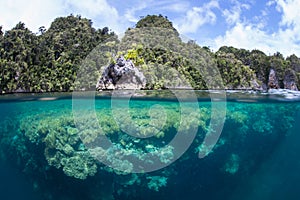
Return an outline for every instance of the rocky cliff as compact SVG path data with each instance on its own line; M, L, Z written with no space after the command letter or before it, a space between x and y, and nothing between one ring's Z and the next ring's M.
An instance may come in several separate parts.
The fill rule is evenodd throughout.
M298 91L297 82L297 77L294 70L287 70L285 71L283 79L280 79L280 77L278 77L276 70L272 69L270 69L270 71L268 81L268 89L286 89Z
M116 63L111 64L105 68L103 73L101 77L96 86L97 90L123 89L140 89L144 88L146 84L146 80L145 77L142 72L141 72L136 68L131 60L127 60L122 56L121 56L116 59Z

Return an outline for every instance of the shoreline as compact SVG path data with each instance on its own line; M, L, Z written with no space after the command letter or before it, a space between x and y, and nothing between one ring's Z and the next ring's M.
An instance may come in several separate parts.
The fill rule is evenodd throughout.
M226 100L230 101L235 99L239 101L253 102L262 101L268 99L288 101L300 101L300 91L297 91L285 89L269 89L268 91L248 90L244 90L240 89L236 90L203 90L169 89L165 89L163 90L116 90L94 91L94 97L97 99L111 99L112 97L118 99L126 99L149 100L162 100L173 101L177 99L176 95L180 95L180 101L190 100L195 99L195 94L198 101L209 100L213 99L217 100L219 93L221 100ZM0 94L0 102L21 101L47 101L67 99L72 99L73 92L44 92L40 93L16 93ZM86 94L92 91L80 91L76 93L76 98L89 99L92 97L93 93ZM178 92L175 94L174 92Z

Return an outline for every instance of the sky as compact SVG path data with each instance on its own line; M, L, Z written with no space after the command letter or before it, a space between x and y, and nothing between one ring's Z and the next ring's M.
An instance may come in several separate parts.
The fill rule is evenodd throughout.
M66 16L70 14L79 15L91 19L95 28L102 28L106 26L118 34L123 34L128 27L133 27L141 17L154 14L161 14L168 17L178 31L185 37L195 41L201 46L208 46L211 50L216 51L222 46L231 46L250 50L257 49L261 50L268 55L272 55L277 52L282 53L285 57L295 53L300 58L300 0L0 0L0 24L4 30L8 30L12 28L20 21L24 22L26 26L34 33L38 32L39 27L44 26L48 28L53 20L57 17Z

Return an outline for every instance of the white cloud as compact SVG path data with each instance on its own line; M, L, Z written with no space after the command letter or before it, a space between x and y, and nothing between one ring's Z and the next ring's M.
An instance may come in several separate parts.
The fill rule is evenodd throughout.
M260 23L250 23L246 21L237 20L231 28L227 30L225 34L216 38L212 40L210 45L216 50L220 47L224 45L229 46L233 46L238 48L253 49L258 49L263 51L268 54L272 54L278 51L287 56L294 54L300 56L300 12L299 14L300 1L296 0L274 0L266 3L267 6L275 5L275 9L281 14L281 20L278 22L279 28L271 33L264 29L265 27L262 22ZM266 16L267 12L262 12L261 20L265 17L273 17L271 16Z
M37 32L39 27L42 26L49 27L55 16L64 15L64 8L60 1L58 0L47 1L31 0L24 1L20 0L7 0L1 2L0 11L0 20L1 18L0 25L3 25L4 30L8 30L12 28L20 21L24 22L27 27L34 32Z
M194 33L203 25L209 23L209 24L213 24L216 20L217 19L216 15L213 11L214 8L219 8L219 5L217 0L211 0L210 2L205 4L201 7L194 7L190 10L187 11L185 17L184 16L182 20L179 20L176 24L176 28L183 34L190 33Z
M101 28L107 26L118 33L124 32L128 26L129 22L121 17L119 15L118 11L105 0L86 0L82 1L72 0L47 0L43 1L39 0L2 0L0 10L0 25L3 25L4 30L8 30L12 28L20 21L24 22L27 27L34 32L37 32L39 27L42 26L49 28L51 22L56 18L60 16L66 16L72 13L75 15L79 14L92 20L95 28Z
M116 9L114 7L110 6L106 0L86 0L82 1L66 0L66 4L74 8L72 9L80 12L78 13L84 13L92 17L102 16L106 18L107 18L110 16L112 18L116 18L118 17L118 13Z
M234 6L229 9L224 9L224 11L222 13L225 18L226 22L230 25L232 25L241 21L240 19L241 15L243 9L250 9L250 5L249 4L245 4L238 2L240 1L235 0L231 1L233 2Z
M298 0L276 0L277 5L279 9L282 13L282 19L280 23L281 25L285 25L289 26L293 25L296 26L300 26L300 14L299 10L300 6L300 1Z
M243 48L251 50L258 49L263 51L268 54L273 54L278 51L282 53L282 54L286 56L290 55L294 53L300 56L300 46L296 44L294 40L288 36L290 34L286 31L280 31L270 34L269 34L264 31L258 26L251 24L237 23L233 28L227 31L224 36L220 36L215 39L211 45L215 50L224 45L229 46L233 46L239 48Z
M146 14L151 14L173 13L185 13L189 8L190 3L186 1L172 0L164 0L160 1L148 0L143 0L145 1L141 1L135 2L134 6L131 7L126 9L124 16L128 21L136 23L140 18L140 16L137 16L137 13L142 12Z
M266 40L268 40L273 41L265 33L252 25L246 25L242 23L237 23L233 28L227 31L226 32L224 36L220 36L215 39L215 47L219 48L220 47L225 45L228 46L232 46L241 48L252 49L258 49L269 52L272 49L267 45L266 44Z
M148 5L143 1L141 2L137 5L136 6L129 9L126 9L125 13L124 17L125 15L125 17L128 21L136 23L139 19L136 15L135 17L136 12L144 9L148 7Z
M162 10L169 11L173 12L182 13L186 12L189 8L189 3L185 1L182 1L178 2L168 3L166 2L161 8Z
M126 27L128 24L123 18L119 16L117 9L110 5L107 0L86 0L82 1L66 0L65 3L69 8L72 12L80 14L84 17L91 18L94 23L95 27L100 28L107 26L118 33L121 33L125 31Z
M298 0L274 0L277 4L277 6L282 13L281 22L280 20L279 26L280 24L280 29L278 33L284 41L291 43L293 43L294 48L298 48L300 41L300 15L299 11L300 5L300 1Z
M274 0L271 0L267 2L266 5L266 6L270 6L269 7L275 4L276 4Z

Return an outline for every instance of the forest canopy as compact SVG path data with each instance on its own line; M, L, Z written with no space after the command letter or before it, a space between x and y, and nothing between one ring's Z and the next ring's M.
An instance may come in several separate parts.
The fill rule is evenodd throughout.
M105 58L113 63L113 57L122 54L135 63L136 67L149 77L145 89L166 89L169 85L180 86L180 83L176 83L176 75L175 71L180 73L189 84L195 89L218 89L222 86L226 89L258 89L281 88L297 90L300 86L300 59L294 54L284 58L280 51L272 55L267 55L259 50L252 50L240 49L233 47L223 46L216 52L211 51L208 47L201 47L194 41L182 42L178 32L168 18L161 15L149 15L141 19L134 28L130 28L125 32L125 36L121 39L107 27L98 30L92 26L92 20L79 16L56 17L47 31L42 25L39 29L39 33L34 33L26 27L24 23L20 22L12 29L4 32L0 26L0 94L19 92L64 92L73 91L80 84L82 90L94 89L97 80L101 75ZM84 64L92 67L92 73L87 71L79 77L77 73L84 60L93 51L100 46L108 50L104 56ZM93 78L88 81L85 75ZM156 30L165 30L162 33ZM216 67L211 71L211 66ZM217 72L221 77L216 76Z

